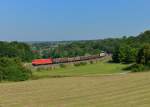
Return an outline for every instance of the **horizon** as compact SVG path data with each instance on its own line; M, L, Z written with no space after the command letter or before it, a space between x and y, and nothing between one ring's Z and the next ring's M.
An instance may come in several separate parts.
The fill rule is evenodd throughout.
M91 39L78 39L70 40L72 39L68 40L0 40L0 41L9 42L16 42L14 41L19 42L65 42L78 41L89 41L98 40L111 39L117 39L125 37L123 36L113 37L114 36L110 37L103 38L99 39L101 38ZM141 32L137 35L129 36L125 36L126 37L135 37L139 36L140 33L144 33L142 32ZM146 31L147 31L147 30L146 29Z
M64 0L33 0L2 0L0 3L0 10L1 14L0 21L0 41L63 41L86 40L93 40L109 38L116 38L126 36L136 36L142 32L146 30L150 29L150 25L149 18L150 20L150 15L148 15L150 0L133 0L135 1L127 0L115 0L117 1L111 0L88 0L84 1L78 0L74 1Z
M145 32L146 31L150 31L150 30L146 30L142 32L141 32L136 35L127 35L115 37L115 36L103 38L89 39L76 39L72 40L74 39L70 40L72 39L68 40L70 39L66 40L0 40L1 41L3 41L6 42L4 41L9 42L16 42L14 41L19 42L65 42L78 41L89 41L98 40L111 39L117 39L125 37L129 38L130 37L136 37L140 35L140 34Z

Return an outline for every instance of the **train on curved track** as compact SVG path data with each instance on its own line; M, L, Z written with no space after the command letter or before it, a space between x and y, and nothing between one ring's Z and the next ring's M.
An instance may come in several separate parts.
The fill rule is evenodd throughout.
M105 57L107 54L104 52L101 53L96 55L85 56L81 56L68 58L55 58L41 59L36 59L32 61L32 64L33 66L44 65L54 64L65 63L73 62L82 61L95 59Z

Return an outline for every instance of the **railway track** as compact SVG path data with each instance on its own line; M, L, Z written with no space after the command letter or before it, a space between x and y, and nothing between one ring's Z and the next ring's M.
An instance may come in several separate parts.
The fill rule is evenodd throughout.
M95 63L102 60L106 59L111 58L111 55L108 55L98 58L86 60L78 61L71 62L67 62L55 64L43 65L34 66L30 63L25 65L27 66L26 67L33 69L44 68L53 68L51 69L55 68L60 67L61 64L66 65L72 65L77 64L82 62L91 63Z

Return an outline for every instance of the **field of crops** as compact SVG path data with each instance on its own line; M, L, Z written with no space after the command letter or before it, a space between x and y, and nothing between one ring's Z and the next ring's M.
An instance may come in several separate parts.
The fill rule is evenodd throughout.
M36 80L32 80L24 82L10 83L4 83L0 84L0 107L150 107L150 73L148 72L146 73L138 73L122 75L100 76L90 77L75 77L55 78L51 78Z

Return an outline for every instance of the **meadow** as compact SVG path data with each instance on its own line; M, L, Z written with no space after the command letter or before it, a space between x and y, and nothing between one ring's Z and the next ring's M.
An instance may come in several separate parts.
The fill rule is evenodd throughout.
M108 75L113 74L117 74L127 72L129 71L126 71L122 70L128 66L128 64L123 64L109 63L110 58L106 58L108 59L105 59L101 61L99 61L95 63L90 64L90 63L83 65L78 66L66 65L63 67L56 68L51 70L52 69L45 69L33 70L33 78L37 78L54 77L64 77L81 76L96 76L110 74Z

